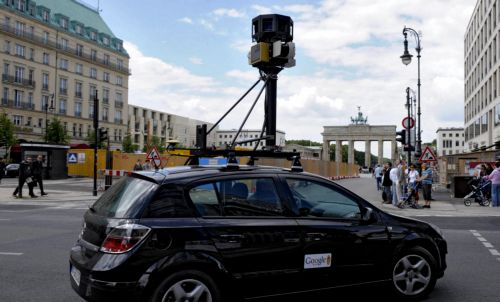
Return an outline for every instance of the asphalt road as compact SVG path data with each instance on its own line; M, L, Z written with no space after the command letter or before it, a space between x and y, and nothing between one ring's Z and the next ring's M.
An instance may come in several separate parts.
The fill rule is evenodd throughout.
M79 208L60 208L41 205L4 205L0 196L0 302L19 301L82 301L73 291L69 284L68 259L69 251L79 234L84 210ZM500 255L494 256L490 250L500 250L500 217L419 217L419 219L429 221L441 227L449 244L448 267L444 277L438 281L436 288L427 301L483 301L499 301L497 286L500 277ZM305 295L299 300L333 301L341 296L352 301L363 299L388 301L384 287L374 287L337 290L315 295ZM291 298L267 300L268 301L291 301ZM364 190L363 185L358 190Z

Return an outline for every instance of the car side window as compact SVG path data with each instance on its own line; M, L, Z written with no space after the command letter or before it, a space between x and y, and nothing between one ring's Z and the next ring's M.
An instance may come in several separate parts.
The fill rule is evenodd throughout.
M170 184L160 187L149 203L149 204L143 216L143 217L148 218L162 218L185 217L189 217L193 215L191 208L187 205L183 197L183 192L182 187L173 184Z
M202 184L190 189L189 194L191 199L198 211L202 216L270 216L282 214L282 209L279 197L274 182L271 178L246 178L244 179L236 179L226 180Z
M343 219L358 219L361 217L359 204L350 197L339 191L335 188L322 183L301 179L294 179L290 178L286 180L294 199L295 205L300 214L304 216L323 217Z

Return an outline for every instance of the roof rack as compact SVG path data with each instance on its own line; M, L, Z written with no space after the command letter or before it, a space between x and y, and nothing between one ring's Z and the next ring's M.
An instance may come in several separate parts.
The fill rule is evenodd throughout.
M253 166L258 158L277 158L286 159L292 162L291 170L295 172L302 172L303 170L300 160L300 153L296 152L286 152L271 150L258 150L254 151L250 150L241 150L219 149L187 149L191 152L185 164L186 165L199 165L199 158L210 157L223 157L228 158L227 167L238 168L238 163L235 157L249 157L249 161L247 165Z

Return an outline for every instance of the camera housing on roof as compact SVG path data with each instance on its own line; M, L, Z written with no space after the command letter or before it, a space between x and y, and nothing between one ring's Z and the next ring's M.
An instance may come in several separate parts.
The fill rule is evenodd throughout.
M271 43L276 41L289 42L293 41L293 21L291 17L277 14L271 14L267 15L260 15L252 19L252 42L264 42Z

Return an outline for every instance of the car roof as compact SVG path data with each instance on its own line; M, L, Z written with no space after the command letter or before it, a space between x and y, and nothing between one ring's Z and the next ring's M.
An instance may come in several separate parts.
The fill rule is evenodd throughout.
M164 168L154 171L135 171L132 176L149 180L159 184L161 184L168 180L191 178L201 178L209 176L221 175L223 173L227 173L228 175L246 173L244 172L253 173L258 173L289 174L291 173L305 175L316 175L304 172L293 172L289 169L272 166L249 166L245 165L233 166L205 165L198 165L196 166L181 166Z

